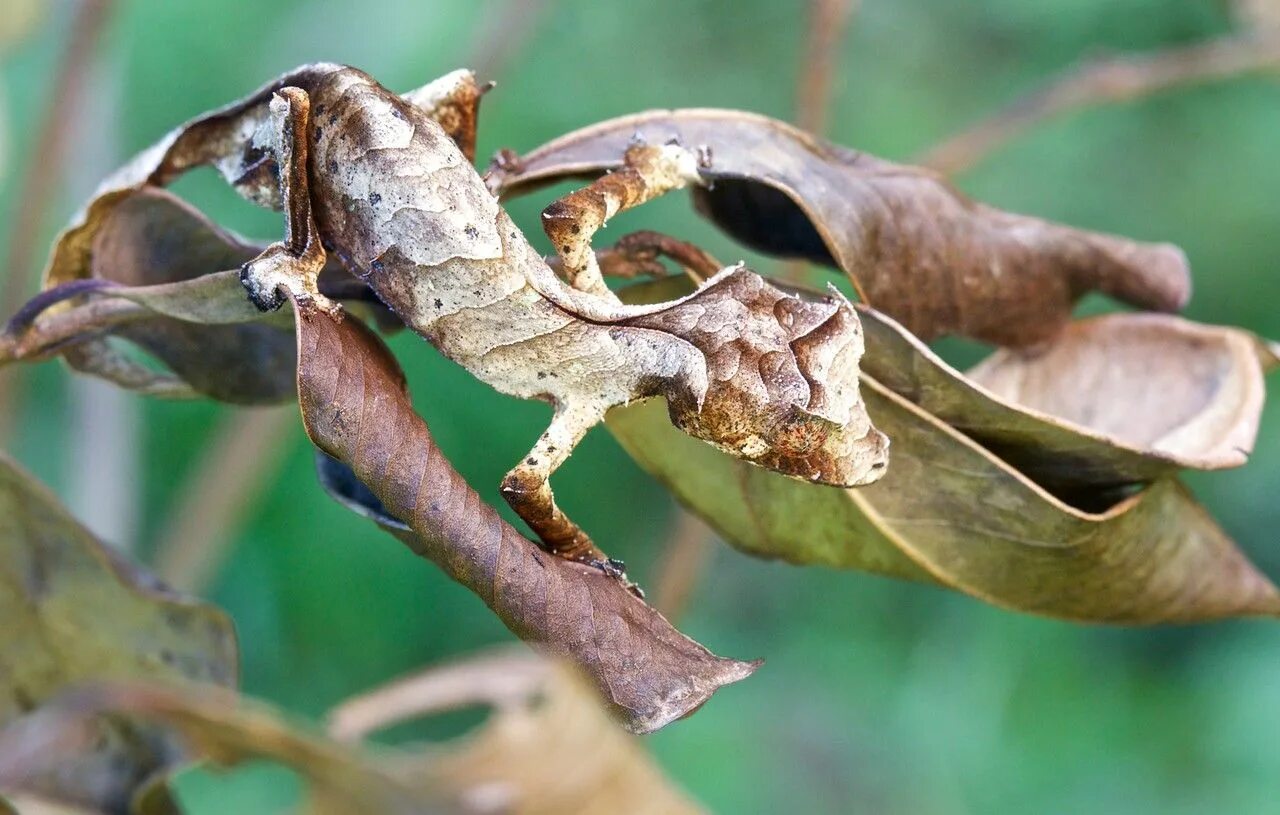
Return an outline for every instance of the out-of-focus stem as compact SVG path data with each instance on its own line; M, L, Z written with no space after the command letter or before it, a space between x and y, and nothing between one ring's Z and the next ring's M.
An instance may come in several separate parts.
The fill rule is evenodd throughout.
M197 593L208 585L218 572L254 498L260 494L277 470L287 447L282 441L299 433L296 405L273 408L248 409L227 414L186 479L158 536L154 569L159 576L175 587Z
M544 12L546 4L543 0L505 0L505 2L487 4L484 18L473 35L469 65L483 80L502 76L506 67L534 32L538 20Z
M807 34L802 53L802 64L796 88L796 106L795 121L800 128L819 135L825 134L831 105L832 79L839 53L850 20L861 0L810 0ZM781 277L792 282L804 282L809 265L803 261L793 260L782 264Z
M669 620L676 623L684 613L695 590L714 553L715 534L702 520L683 508L677 508L677 514L661 558L653 593L653 605Z
M1103 57L1080 63L1040 88L928 150L914 161L950 176L965 171L1033 127L1045 121L1082 108L1129 101L1183 85L1218 81L1246 74L1280 70L1280 31L1235 35L1187 46L1176 47L1147 54L1131 54Z
M19 202L9 235L9 246L2 272L4 278L0 285L0 319L7 319L25 297L33 282L32 267L36 250L43 235L42 227L54 195L58 188L68 143L92 62L94 47L113 9L112 0L81 0L76 7L70 37L48 108L36 138L16 200ZM15 373L9 370L0 376L0 445L11 436L14 416Z
M807 37L802 67L796 93L796 124L803 129L818 134L825 132L830 109L832 78L842 42L850 20L860 0L811 0Z

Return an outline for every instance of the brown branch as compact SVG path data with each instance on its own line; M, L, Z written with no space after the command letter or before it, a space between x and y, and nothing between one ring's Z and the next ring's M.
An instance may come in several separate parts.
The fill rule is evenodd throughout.
M653 604L672 624L677 623L684 613L704 571L711 561L714 552L715 534L700 518L682 507L677 507L677 513L666 545L661 556L658 574L655 583Z
M42 236L42 227L54 195L76 112L79 107L91 64L95 45L112 11L112 0L80 0L72 23L71 34L49 105L35 142L35 147L16 198L19 204L9 236L9 247L3 268L4 279L0 286L0 317L7 318L24 298L32 282L33 259ZM12 434L14 386L13 372L0 377L0 442Z
M297 435L297 407L290 405L276 408L242 410L229 414L220 425L190 472L159 533L154 566L156 573L171 585L196 594L205 588L217 573L253 499L260 494L280 464L286 447L282 442Z
M1087 61L1067 70L1044 87L1022 97L990 117L949 138L916 158L915 162L949 175L965 171L1031 128L1050 119L1090 106L1125 102L1181 86L1222 80L1246 74L1280 70L1280 33L1274 32L1234 35L1202 43L1143 54L1109 56Z

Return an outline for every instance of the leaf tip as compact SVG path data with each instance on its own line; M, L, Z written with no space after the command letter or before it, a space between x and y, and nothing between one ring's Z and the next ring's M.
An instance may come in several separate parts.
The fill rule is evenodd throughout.
M658 731L670 723L692 716L721 688L748 678L765 663L763 659L743 660L715 657L715 669L698 673L694 682L681 694L657 701L646 710L628 709L621 711L622 724L630 732L637 735L645 735Z

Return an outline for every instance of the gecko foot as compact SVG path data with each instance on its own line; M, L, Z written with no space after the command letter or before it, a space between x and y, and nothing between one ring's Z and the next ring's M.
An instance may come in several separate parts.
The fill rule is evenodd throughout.
M615 579L622 583L624 587L639 599L645 600L645 593L639 585L629 580L627 576L625 562L615 558L606 558L604 559L592 559L585 561L589 565L598 569L606 575Z
M286 291L301 301L310 301L321 310L332 314L336 312L338 305L319 292L316 281L318 270L316 266L323 266L323 258L317 264L315 260L294 255L282 243L270 245L260 256L242 265L240 273L240 280L253 304L263 312L274 311L283 306Z

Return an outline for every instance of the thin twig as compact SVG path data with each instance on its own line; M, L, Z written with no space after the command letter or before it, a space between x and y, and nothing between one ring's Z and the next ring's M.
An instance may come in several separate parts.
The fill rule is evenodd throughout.
M967 170L1029 129L1049 119L1086 107L1129 101L1180 86L1222 80L1246 74L1280 70L1280 33L1274 32L1232 35L1206 42L1143 54L1110 56L1087 61L1067 70L1047 85L1015 101L992 116L943 141L915 160L948 176Z
M286 446L282 441L297 435L297 407L291 405L276 408L245 410L229 414L215 432L194 468L190 471L159 535L154 568L159 576L175 587L198 593L217 575L230 545L254 498L260 495L282 459Z
M661 557L659 571L655 583L653 605L669 620L676 623L684 613L705 569L709 564L714 553L715 534L702 520L684 508L677 508L677 514Z
M112 9L112 0L80 0L72 22L71 35L45 117L36 138L34 152L30 159L16 199L19 203L9 236L9 248L3 269L4 280L0 285L0 316L6 318L14 312L29 290L33 281L32 267L37 246L43 235L42 228L58 184L72 127L90 71L94 49ZM0 444L11 435L14 413L14 373L9 372L0 378Z

